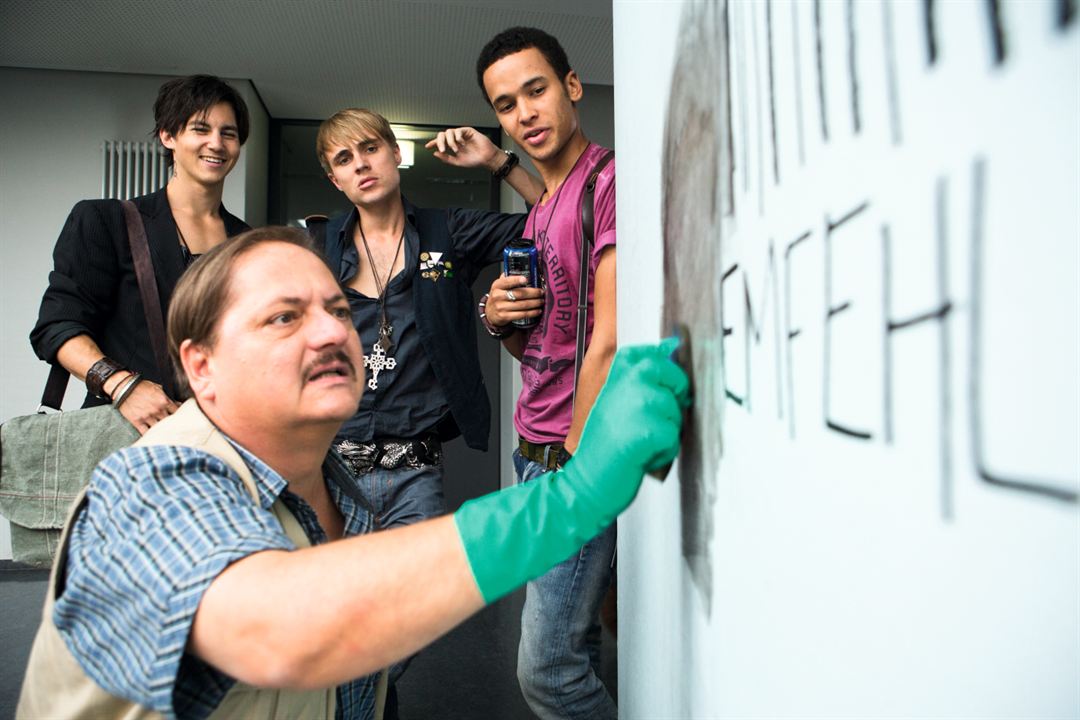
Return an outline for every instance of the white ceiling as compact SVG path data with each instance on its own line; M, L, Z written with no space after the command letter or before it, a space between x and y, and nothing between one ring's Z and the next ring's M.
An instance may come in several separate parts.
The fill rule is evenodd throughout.
M514 25L538 26L559 38L584 83L613 85L611 0L550 0L528 3L518 0L119 0L0 0L0 66L168 75L203 73L251 79L272 117L279 119L323 119L344 106L368 106L394 121L442 125L452 123L494 125L492 113L483 100L475 79L475 60L480 49L495 33Z

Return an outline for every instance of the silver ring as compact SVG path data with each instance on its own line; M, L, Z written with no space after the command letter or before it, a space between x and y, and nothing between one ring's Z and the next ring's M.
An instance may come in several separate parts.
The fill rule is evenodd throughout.
M507 299L512 302L517 300L512 290L507 290L506 293Z

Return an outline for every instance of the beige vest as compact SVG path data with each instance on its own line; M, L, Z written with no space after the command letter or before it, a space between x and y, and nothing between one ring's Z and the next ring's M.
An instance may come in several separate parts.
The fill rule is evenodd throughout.
M34 641L16 714L17 720L79 718L161 718L159 714L147 708L109 694L93 682L84 672L68 649L52 621L58 574L63 571L72 520L85 504L85 488L77 499L65 525L59 550L51 572L41 625ZM237 682L225 696L210 718L248 718L292 720L299 718L335 718L336 688L310 691L260 689ZM239 474L254 501L259 502L254 478L238 453L203 414L194 400L188 400L171 416L151 428L135 445L174 445L194 447L217 456ZM271 508L288 537L299 547L311 546L302 527L279 499Z

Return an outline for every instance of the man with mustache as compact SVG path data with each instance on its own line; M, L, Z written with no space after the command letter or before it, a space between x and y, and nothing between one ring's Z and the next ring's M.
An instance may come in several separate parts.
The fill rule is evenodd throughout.
M330 446L341 424L353 415L364 391L361 348L344 292L302 232L287 228L264 228L243 233L211 250L181 278L169 309L168 345L182 391L192 397L133 445L103 460L71 512L52 573L42 621L32 652L16 718L133 717L152 712L179 718L227 717L370 718L376 703L372 674L429 643L475 612L564 558L607 525L632 501L644 473L674 458L688 381L669 358L674 343L627 349L618 357L584 434L595 439L561 470L522 486L470 501L452 515L369 535L372 521L352 474Z

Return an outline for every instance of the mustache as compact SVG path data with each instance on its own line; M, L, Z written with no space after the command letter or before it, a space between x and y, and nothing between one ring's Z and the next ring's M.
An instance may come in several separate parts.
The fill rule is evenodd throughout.
M304 375L305 381L311 378L321 368L332 363L339 362L346 366L351 377L355 379L356 375L355 365L350 357L343 350L339 349L338 350L328 351L322 353L305 368Z

